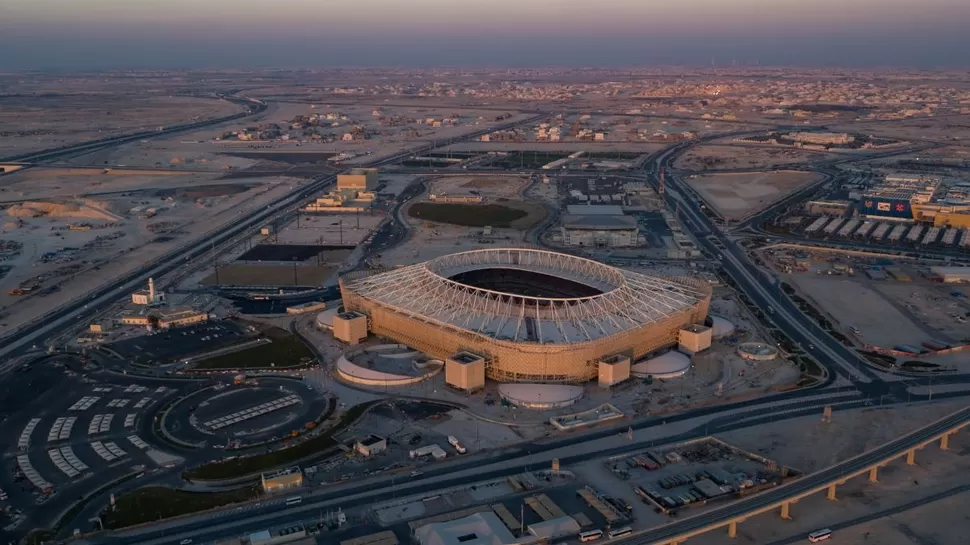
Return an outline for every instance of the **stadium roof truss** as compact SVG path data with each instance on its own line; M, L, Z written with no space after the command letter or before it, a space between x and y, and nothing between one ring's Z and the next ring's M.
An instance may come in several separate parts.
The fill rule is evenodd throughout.
M525 342L569 344L596 340L666 319L688 311L710 294L686 279L668 279L621 270L584 258L542 250L513 248L476 250L443 256L430 261L358 278L347 278L346 287L361 296L413 318L469 331L496 339ZM536 297L496 291L449 280L456 275L468 271L488 268L526 270L573 281L598 289L603 293L590 296L567 298Z

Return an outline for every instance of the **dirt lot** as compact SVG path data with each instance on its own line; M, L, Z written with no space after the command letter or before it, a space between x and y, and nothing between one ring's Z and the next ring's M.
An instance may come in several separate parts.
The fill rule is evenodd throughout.
M267 178L247 180L244 185L220 183L203 196L171 189L177 187L192 186L192 180L206 180L205 175L181 174L177 176L142 177L142 182L158 188L136 192L126 190L127 176L104 177L103 193L95 199L57 199L69 205L80 203L91 209L76 217L71 206L58 205L53 214L4 216L3 239L22 243L21 253L3 264L13 268L0 282L0 332L16 322L2 318L16 315L19 322L31 319L102 284L109 278L121 274L167 252L212 229L261 207L269 200L289 190L301 181L288 178ZM22 195L21 199L44 193L46 188L58 193L71 191L73 176L62 174L54 181L42 178L19 179L13 189ZM24 286L37 286L24 296L10 295L9 290ZM91 183L90 171L84 171L77 180L78 185ZM31 171L11 175L16 177Z
M803 186L819 180L821 176L815 173L795 171L777 171L773 172L762 172L702 175L688 178L688 182L706 201L727 219L739 219L759 209L793 191Z
M833 154L805 151L789 148L746 145L711 144L698 146L693 148L677 160L676 165L680 169L701 171L715 169L754 169L769 168L830 158Z
M525 178L500 176L492 177L449 176L432 179L427 192L432 195L464 196L477 194L490 199L512 199L518 197L519 193L528 186L528 182Z
M804 275L791 276L791 280L815 307L832 317L835 323L847 334L852 326L858 329L864 342L886 348L901 344L913 344L917 346L923 341L928 340L929 335L899 311L880 294L857 281L845 279Z
M966 450L968 445L965 435L955 435L950 442L951 451L940 451L935 443L918 452L915 466L907 466L904 461L898 460L879 470L879 483L868 483L865 476L854 478L838 488L838 501L826 501L824 492L805 498L792 506L792 521L781 520L775 512L756 516L739 525L737 539L729 540L722 529L690 539L700 545L718 545L729 541L747 545L788 545L807 542L807 533L825 527L833 529L832 543L887 545L949 545L963 542L967 517L965 513L968 487ZM891 409L868 409L835 414L832 424L824 424L816 417L806 417L722 434L720 438L810 473L879 445L961 408L966 402L956 401L937 405L901 406Z
M888 283L884 282L873 286L877 291L886 296L892 298L914 315L926 326L939 331L944 336L954 341L959 341L970 338L970 323L957 321L957 317L965 316L966 312L970 311L970 302L965 295L961 297L951 297L951 292L961 291L952 288L911 284Z
M0 156L10 156L104 138L115 135L156 129L160 127L225 116L239 112L241 108L231 103L221 100L173 96L146 97L132 96L72 96L69 101L62 97L7 97L0 112L0 126L11 128L0 133Z

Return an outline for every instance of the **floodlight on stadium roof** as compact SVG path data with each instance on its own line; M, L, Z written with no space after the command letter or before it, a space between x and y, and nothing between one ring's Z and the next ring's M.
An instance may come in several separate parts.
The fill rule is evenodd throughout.
M646 275L619 269L585 258L538 249L509 248L474 250L442 256L425 262L370 275L351 275L342 280L343 288L359 297L418 320L478 334L498 340L526 343L551 344L585 343L662 322L701 304L711 294L697 283ZM454 280L456 276L475 271L489 271L521 271L580 285L593 294L574 297L545 297L483 287Z

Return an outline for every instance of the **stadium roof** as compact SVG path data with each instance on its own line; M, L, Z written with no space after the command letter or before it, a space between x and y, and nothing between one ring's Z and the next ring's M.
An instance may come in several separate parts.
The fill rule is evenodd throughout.
M660 278L618 269L584 258L536 249L507 248L476 250L443 256L430 261L367 276L348 276L343 281L345 289L395 312L441 326L475 333L499 340L545 344L570 344L597 340L646 325L662 322L672 316L688 310L707 297L709 288L689 281ZM602 292L591 296L564 298L537 297L496 291L449 280L459 273L483 269L514 269L535 272L569 280L593 287Z

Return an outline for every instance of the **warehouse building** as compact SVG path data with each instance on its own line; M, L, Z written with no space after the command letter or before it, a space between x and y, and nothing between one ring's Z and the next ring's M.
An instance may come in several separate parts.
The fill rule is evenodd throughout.
M639 233L638 224L635 218L629 216L601 215L565 215L562 221L562 234L563 242L566 246L581 247L631 247L637 245Z
M346 173L337 175L337 190L340 192L350 191L357 192L367 192L375 190L379 182L379 171L375 168L355 168Z
M947 267L941 266L936 267L931 267L930 270L933 277L945 283L970 283L970 267L951 266Z

